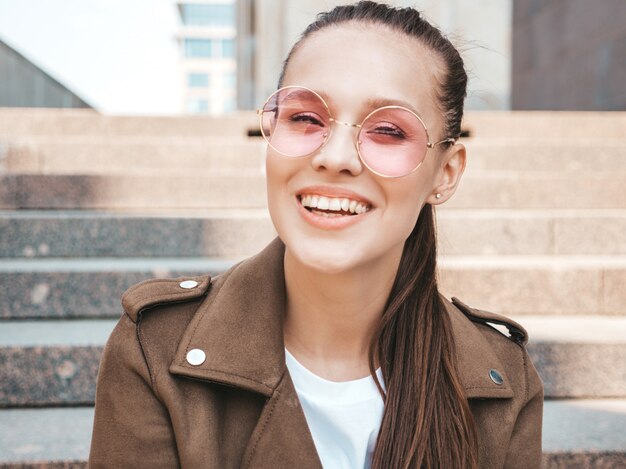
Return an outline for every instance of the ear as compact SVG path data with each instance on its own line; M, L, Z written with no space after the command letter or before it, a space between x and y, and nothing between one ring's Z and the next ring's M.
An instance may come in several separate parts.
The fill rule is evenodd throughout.
M445 151L442 156L441 163L436 176L435 183L432 194L427 198L426 202L432 205L436 205L441 204L448 200L455 193L465 168L466 160L466 150L464 144L456 143ZM436 194L441 194L440 198L436 198Z

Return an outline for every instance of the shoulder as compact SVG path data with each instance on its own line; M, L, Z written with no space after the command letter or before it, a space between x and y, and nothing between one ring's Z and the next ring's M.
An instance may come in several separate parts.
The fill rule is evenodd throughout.
M476 397L515 397L515 401L522 403L541 388L541 383L526 349L528 334L522 325L503 315L471 307L454 296L451 301L442 298L450 315L458 360L459 370L469 396Z
M206 296L210 289L212 283L212 279L210 275L202 275L204 276L182 277L167 279L150 279L134 285L127 289L122 296L122 304L125 314L129 317L132 322L136 323L143 312L161 306L171 304L180 304L189 302L193 302Z
M477 309L469 306L457 298L452 296L451 300L453 305L457 307L465 316L468 319L474 323L488 326L501 332L506 337L512 341L520 345L525 346L528 341L528 334L524 327L515 321L505 316L493 312Z

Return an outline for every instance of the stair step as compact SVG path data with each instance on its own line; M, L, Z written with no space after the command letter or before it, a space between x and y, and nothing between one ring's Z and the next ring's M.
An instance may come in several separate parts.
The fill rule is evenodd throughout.
M14 138L18 136L38 137L87 135L136 136L168 136L241 135L242 131L258 128L258 117L254 111L242 111L218 117L198 116L114 116L100 114L92 110L3 108L0 112L0 138ZM502 111L466 111L462 128L469 131L472 136L481 138L538 140L543 139L561 139L565 141L578 138L624 138L626 126L626 112Z
M55 174L127 174L133 172L192 174L196 171L217 172L245 170L263 172L265 160L266 144L262 138L239 138L214 136L210 137L124 137L68 137L44 140L16 139L4 142L0 157L5 156L2 165L5 171L16 173ZM626 137L619 139L599 139L550 140L514 142L509 139L462 139L466 146L468 159L466 175L478 171L543 171L566 172L596 171L600 168L607 172L626 172Z
M104 345L118 320L3 321L0 330L0 407L10 407L64 405L83 405L93 403L98 365ZM550 398L607 397L626 398L626 370L623 366L623 358L626 354L626 318L571 317L559 318L516 318L530 333L529 352L544 383L545 395Z
M37 144L12 143L5 150L5 160L3 165L5 171L17 173L52 174L125 174L134 173L169 174L173 173L192 174L198 171L214 174L225 171L238 172L245 170L260 173L264 172L266 144L263 139L236 139L225 137L214 137L210 139L204 138L166 139L162 142L155 138L125 141L118 139L100 142L90 139L85 142L37 142Z
M0 258L88 257L97 256L115 257L132 256L161 257L192 256L222 257L251 255L259 251L276 235L266 208L254 209L208 210L195 214L164 214L160 215L78 211L0 211ZM437 211L440 254L450 255L595 254L625 255L626 248L626 210L458 210L451 209Z
M0 407L70 405L93 405L95 394L98 366L104 345L118 320L75 320L73 321L6 321L1 323L0 332Z
M108 257L140 256L153 257L201 256L214 257L236 257L253 255L267 245L276 235L267 210L263 209L219 210L205 212L199 215L172 216L74 211L0 211L0 258L85 257L103 256ZM626 210L624 218L626 224Z
M525 314L548 315L554 314L601 315L623 315L626 311L626 291L623 287L626 281L626 258L622 256L562 256L448 256L440 261L442 291L451 296L456 296L474 307L497 312L507 315Z
M125 175L105 176L56 176L28 175L0 175L0 208L36 208L55 209L70 208L93 209L122 208L213 208L266 207L265 181L262 176L132 176Z
M569 140L579 138L622 139L626 138L626 112L600 112L526 111L480 111L476 112L466 112L462 128L467 130L474 138L521 140L537 140L548 139L552 141L559 139L565 143Z
M190 175L186 176L144 176L134 175L92 176L12 174L0 176L0 208L21 209L59 209L78 208L82 209L153 208L249 208L266 206L265 177L252 175L232 176ZM542 173L483 172L479 175L475 172L464 177L456 195L445 204L446 208L512 208L535 209L565 208L574 209L626 209L626 174L596 173L579 174L573 179L571 175L560 173Z
M450 256L440 260L440 286L445 295L458 297L472 306L509 315L522 314L548 315L553 314L573 314L624 315L626 300L626 256ZM0 284L11 285L0 298L0 318L9 319L80 317L117 317L119 313L119 297L130 285L148 278L221 273L239 259L195 258L136 258L36 259L3 260L0 266Z
M593 172L599 170L621 172L626 171L626 129L621 139L587 139L577 138L564 141L560 139L550 140L529 140L521 141L508 138L502 139L485 138L467 139L462 140L467 150L467 174L479 170L493 170L526 171L532 172L541 171L567 172L571 173L585 171Z
M164 258L160 259L94 258L90 259L47 259L19 261L5 260L0 266L0 283L14 287L0 297L0 319L55 318L89 318L118 317L121 311L120 296L131 285L149 278L205 274L217 275L234 264L235 260L207 258Z
M626 466L626 437L623 429L626 422L626 400L569 400L565 401L546 401L544 405L543 448L543 468L575 467L582 469L595 467L617 468ZM12 409L0 410L0 469L16 468L11 464L28 464L32 468L64 467L48 464L67 462L76 464L69 467L86 467L92 431L93 408L76 408Z
M0 112L0 140L6 141L24 137L30 139L56 137L78 136L153 137L162 137L169 136L177 138L207 136L230 136L245 137L249 128L258 128L258 117L255 112L246 111L231 113L219 117L201 116L118 116L100 114L92 110L28 108L2 108Z

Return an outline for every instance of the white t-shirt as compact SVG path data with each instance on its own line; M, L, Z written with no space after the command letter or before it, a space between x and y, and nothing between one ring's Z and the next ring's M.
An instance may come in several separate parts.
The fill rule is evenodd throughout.
M318 453L324 469L369 469L371 460L382 418L384 406L382 398L371 376L351 381L337 382L326 380L311 372L301 364L286 350L286 364L293 381ZM376 372L384 390L381 368Z

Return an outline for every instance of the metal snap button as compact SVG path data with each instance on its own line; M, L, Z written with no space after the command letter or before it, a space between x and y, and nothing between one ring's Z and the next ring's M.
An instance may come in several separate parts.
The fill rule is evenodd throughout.
M489 372L489 376L494 383L500 385L504 384L504 379L500 373L496 370L492 368Z
M193 280L187 280L182 282L178 285L182 288L187 289L192 289L198 286L198 282L197 282Z
M206 357L206 355L204 351L200 349L192 349L187 353L186 358L189 364L196 366L200 365L205 361Z

